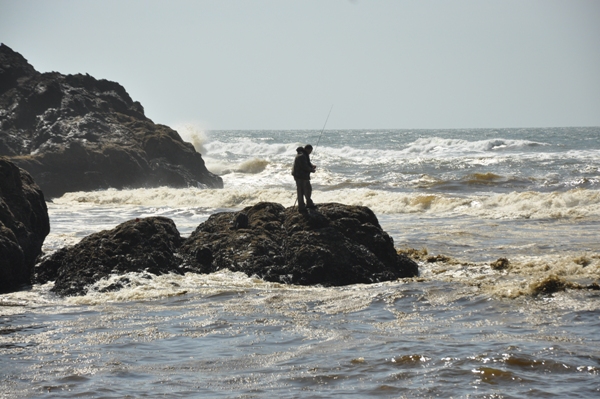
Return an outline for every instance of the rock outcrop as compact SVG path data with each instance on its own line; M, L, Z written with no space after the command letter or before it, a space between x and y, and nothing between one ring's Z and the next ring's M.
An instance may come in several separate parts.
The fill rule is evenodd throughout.
M74 246L61 249L36 266L36 282L55 281L54 291L60 295L78 295L86 293L89 286L110 275L144 271L155 274L192 272L205 274L224 269L243 272L250 276L255 275L267 281L293 284L334 286L385 281L418 275L418 267L415 262L395 250L392 238L382 230L375 215L369 208L331 203L319 205L305 214L299 214L295 208L287 208L275 203L260 203L238 212L225 212L214 214L194 231L187 240L183 240L170 219L159 217L131 220L109 230L90 235ZM118 283L106 289L119 289Z
M48 198L59 196L68 191L85 191L108 188L126 188L168 186L174 187L203 186L217 188L223 187L222 179L207 170L202 155L196 152L192 144L184 142L176 131L166 126L154 123L144 115L142 104L133 101L120 84L106 80L98 80L88 75L63 75L57 72L39 73L19 54L2 44L0 48L0 153L30 173Z
M119 275L131 272L140 272L144 271L157 275L168 273L181 273L181 259L174 254L183 241L172 220L164 217L151 217L127 221L114 228L89 235L74 246L62 248L37 265L35 271L35 282L40 283L55 281L53 291L63 296L86 294L88 286L113 274ZM118 285L109 289L119 289Z
M414 261L396 252L392 238L382 230L374 213L368 207L343 205L334 203L322 204L305 214L298 213L294 207L285 209L282 205L273 203L260 203L236 213L221 213L213 215L193 232L180 249L180 253L186 260L186 268L202 273L210 273L223 269L243 272L249 275L255 275L267 281L304 285L316 285L334 286L394 280L403 277L418 276L418 266ZM247 215L247 225L236 228L235 224L239 224L239 214Z
M48 214L44 196L29 174L4 158L0 157L0 293L18 290L21 286L29 284L36 259L40 255L43 242L50 230Z

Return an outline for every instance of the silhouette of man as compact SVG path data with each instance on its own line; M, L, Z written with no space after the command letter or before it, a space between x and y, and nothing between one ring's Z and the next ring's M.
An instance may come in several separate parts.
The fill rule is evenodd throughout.
M296 183L297 192L298 210L300 212L306 212L308 208L314 208L315 206L311 198L312 188L310 181L310 173L316 172L316 167L310 162L310 158L309 156L313 149L312 145L308 144L304 147L299 147L296 149L297 153L293 164L292 173Z

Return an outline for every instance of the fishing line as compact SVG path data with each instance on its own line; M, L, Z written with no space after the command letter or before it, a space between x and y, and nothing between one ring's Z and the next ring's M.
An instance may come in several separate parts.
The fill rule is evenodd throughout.
M326 120L322 129L318 140L316 145L315 146L313 150L313 154L315 152L318 145L320 141L324 131L325 127L327 123L333 107L333 103L332 105L327 116Z

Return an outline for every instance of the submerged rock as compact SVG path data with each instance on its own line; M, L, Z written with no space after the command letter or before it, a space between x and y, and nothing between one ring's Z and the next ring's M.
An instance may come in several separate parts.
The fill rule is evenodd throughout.
M490 264L490 267L494 270L499 270L497 271L509 269L510 265L510 261L506 258L500 258Z
M144 271L157 275L173 272L180 273L181 259L174 254L183 241L172 220L162 217L151 217L127 221L110 230L106 230L87 236L76 245L60 249L35 267L35 277L37 284L55 280L53 291L62 296L86 294L89 285L113 274L121 274Z
M343 205L335 203L323 204L305 214L298 213L296 208L286 208L276 203L258 203L239 212L247 216L247 228L235 228L233 222L239 220L235 212L220 213L213 215L196 229L179 249L186 262L186 268L202 273L210 273L223 269L243 272L249 275L255 275L267 281L306 285L320 284L330 286L387 281L418 275L418 267L415 262L395 250L392 238L382 230L374 213L368 207Z
M43 194L29 174L4 158L0 157L0 293L18 290L22 286L30 283L32 273L36 259L40 255L43 242L50 230L48 213Z
M173 187L204 186L218 188L223 186L222 179L207 170L202 155L196 152L192 144L184 142L176 131L166 126L154 123L144 115L142 104L133 101L120 84L106 80L98 80L88 75L63 75L57 72L39 73L19 54L2 44L0 48L0 154L5 156L30 173L48 198L59 196L70 191L86 191L109 188L124 188L169 186Z
M533 296L544 295L549 295L557 292L564 291L568 288L571 288L574 284L567 282L564 278L554 275L549 275L542 279L534 282L530 284L530 291Z

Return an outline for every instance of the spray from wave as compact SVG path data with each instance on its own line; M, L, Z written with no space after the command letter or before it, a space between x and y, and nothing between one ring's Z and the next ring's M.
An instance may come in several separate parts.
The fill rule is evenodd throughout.
M204 129L202 129L199 125L191 123L187 123L175 126L175 130L179 133L183 140L192 144L197 152L203 155L207 155L207 150L205 144L208 140Z
M254 158L249 159L238 163L232 163L212 161L213 160L207 161L207 165L212 172L222 176L231 173L256 174L263 172L269 164L270 162L264 159Z

